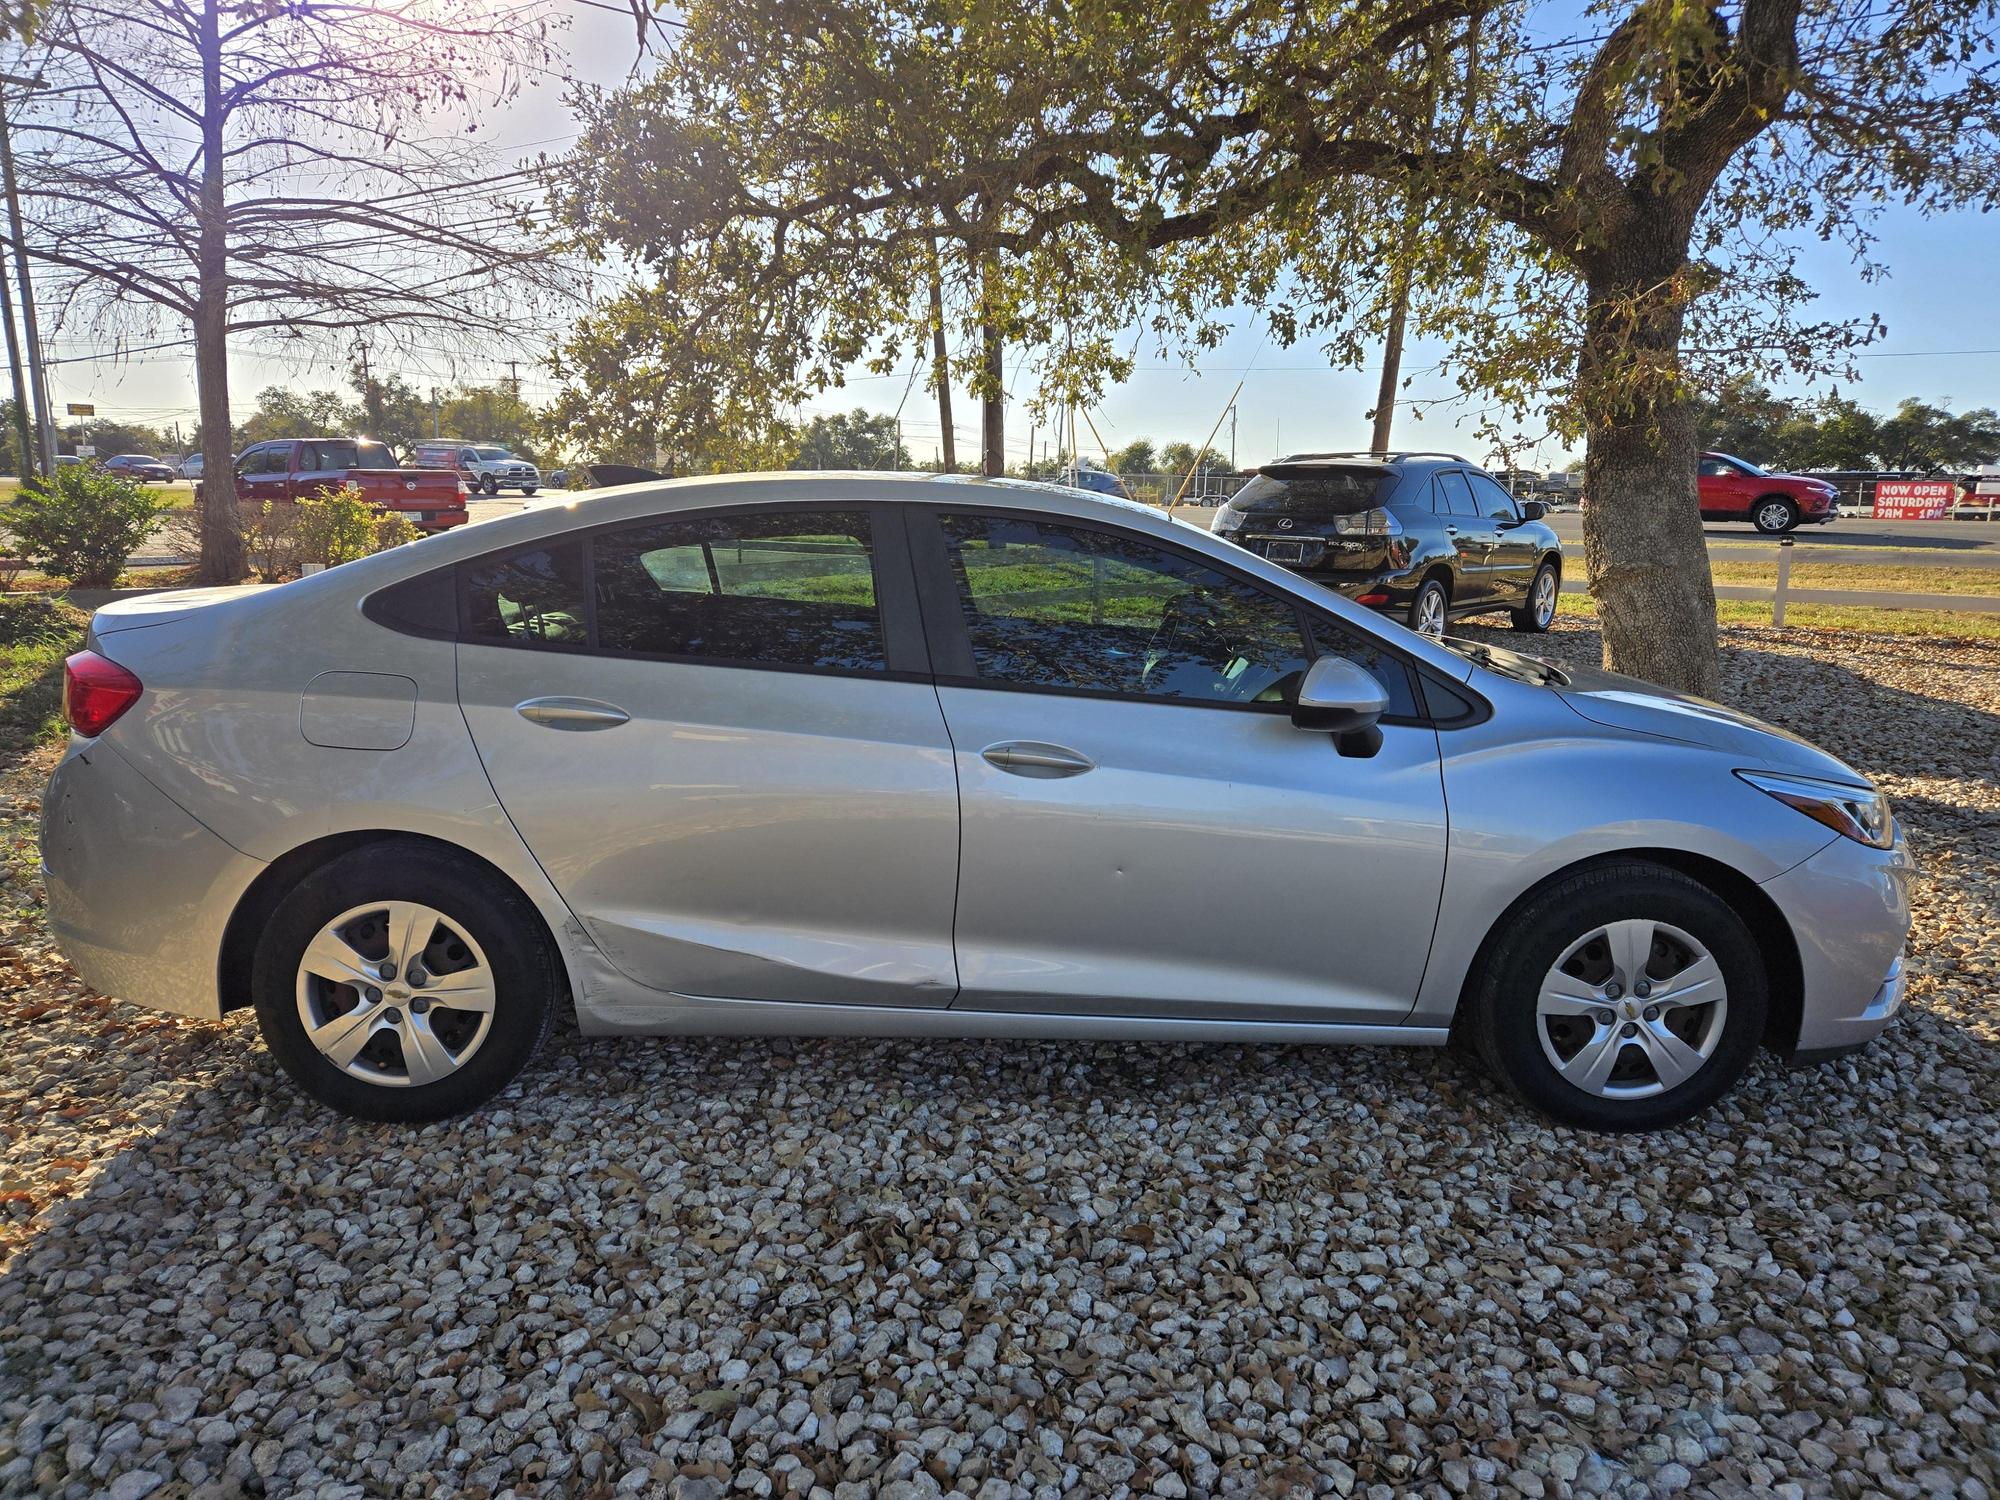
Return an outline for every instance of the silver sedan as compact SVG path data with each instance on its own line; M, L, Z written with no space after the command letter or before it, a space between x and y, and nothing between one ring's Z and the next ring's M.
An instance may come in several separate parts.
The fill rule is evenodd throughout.
M343 1111L384 1120L432 1120L485 1102L523 1071L564 1004L587 1034L781 1033L1440 1044L1459 1034L1520 1097L1561 1121L1614 1130L1681 1121L1723 1095L1762 1044L1804 1058L1849 1051L1883 1030L1900 1005L1911 864L1884 798L1862 774L1800 740L1720 706L1474 644L1424 639L1215 537L1138 506L1047 486L915 476L793 474L638 485L440 535L283 586L150 595L101 610L65 684L72 740L46 795L42 847L54 931L85 980L103 992L197 1018L254 1006L270 1051L308 1093Z

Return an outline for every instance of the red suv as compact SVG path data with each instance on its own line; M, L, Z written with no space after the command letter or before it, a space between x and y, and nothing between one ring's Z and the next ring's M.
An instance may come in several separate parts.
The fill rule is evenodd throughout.
M1703 521L1749 521L1758 531L1776 536L1802 524L1824 524L1835 520L1837 489L1825 481L1806 477L1767 473L1751 462L1712 450L1701 455L1698 471L1699 509Z

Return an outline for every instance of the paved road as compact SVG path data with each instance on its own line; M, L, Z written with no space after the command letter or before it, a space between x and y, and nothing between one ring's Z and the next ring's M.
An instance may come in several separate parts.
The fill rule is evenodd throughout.
M1794 532L1796 561L1881 563L1975 567L2000 567L2000 522L1972 521L1903 522L1845 517L1824 526L1803 527ZM1710 549L1736 560L1755 555L1775 555L1775 540L1758 535L1748 524L1713 524L1703 527ZM1581 544L1583 519L1577 511L1552 513L1547 519L1567 547Z

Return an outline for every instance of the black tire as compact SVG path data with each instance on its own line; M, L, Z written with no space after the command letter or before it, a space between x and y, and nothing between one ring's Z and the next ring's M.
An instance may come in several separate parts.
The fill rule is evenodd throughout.
M1449 588L1437 576L1424 579L1408 608L1405 624L1413 631L1423 632L1423 620L1433 608L1441 631L1449 622Z
M1530 633L1546 633L1551 626L1555 613L1555 605L1560 589L1560 572L1553 561L1544 561L1538 568L1532 580L1522 608L1509 612L1513 630ZM1550 581L1546 605L1538 604L1545 575Z
M481 482L481 492L489 497L497 496L500 491L500 485L497 479L491 476L485 476Z
M1767 496L1756 501L1751 512L1752 525L1761 533L1768 535L1781 535L1797 527L1799 516L1798 506L1792 501L1782 496Z
M347 1115L378 1121L425 1122L463 1113L493 1098L527 1066L549 1033L562 983L561 966L539 915L518 891L450 851L424 841L391 839L347 853L310 874L279 903L259 943L252 968L254 1005L267 1046L284 1070L312 1097ZM376 901L419 901L465 929L484 952L492 972L496 999L489 1031L478 1047L455 1072L424 1086L391 1086L368 1082L339 1069L312 1044L298 1010L298 970L307 945L342 912Z
M527 485L522 487L522 493L524 497L532 497L537 491L538 486L534 485Z
M1761 954L1745 925L1728 903L1691 877L1659 865L1637 860L1592 867L1546 885L1510 911L1482 953L1460 1025L1491 1071L1519 1097L1561 1124L1612 1132L1652 1130L1678 1124L1708 1108L1738 1081L1762 1041L1768 1004L1767 979ZM1564 1079L1544 1050L1537 1007L1542 981L1571 945L1603 924L1638 917L1673 925L1704 945L1722 973L1728 1001L1719 1036L1706 1061L1678 1086L1644 1097L1612 1098L1590 1093Z

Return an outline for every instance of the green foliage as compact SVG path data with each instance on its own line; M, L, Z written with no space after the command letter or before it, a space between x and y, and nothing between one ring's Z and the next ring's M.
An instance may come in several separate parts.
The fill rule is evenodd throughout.
M787 467L802 470L906 469L912 466L908 452L899 442L896 421L891 417L857 408L850 413L831 416L816 416L798 435L797 448Z
M375 549L377 509L363 498L358 486L348 485L326 495L301 499L296 503L297 519L294 535L295 555L298 562L316 562L330 567L368 555Z
M90 464L60 466L52 476L24 484L0 513L0 523L14 537L16 548L49 574L86 587L112 587L128 558L146 539L167 503L163 495Z
M1109 466L1114 472L1135 474L1157 472L1161 462L1151 439L1139 438L1111 452Z
M300 391L274 386L259 391L255 412L237 429L235 440L238 451L252 443L318 436L344 436L359 431L361 420L358 409L335 390L319 389Z
M94 448L99 459L126 453L137 453L155 456L177 452L178 448L166 434L156 427L105 420L90 419L85 426L85 442ZM65 447L69 446L69 439L75 429L70 423L64 423Z
M1866 470L1960 472L2000 459L2000 415L1986 407L1960 414L1908 397L1891 417L1877 417L1846 398L1832 397L1810 405L1776 396L1754 379L1739 376L1698 407L1702 444L1775 469Z
M0 648L8 649L51 645L74 640L88 623L88 614L74 607L60 596L46 593L29 593L0 596Z
M381 552L419 540L423 533L407 515L396 512L386 512L379 515L372 524L372 551Z
M514 384L502 382L484 386L462 386L441 401L434 426L443 434L476 443L502 445L529 461L537 461L537 442L542 415L523 400ZM428 436L432 428L426 427L423 436Z

